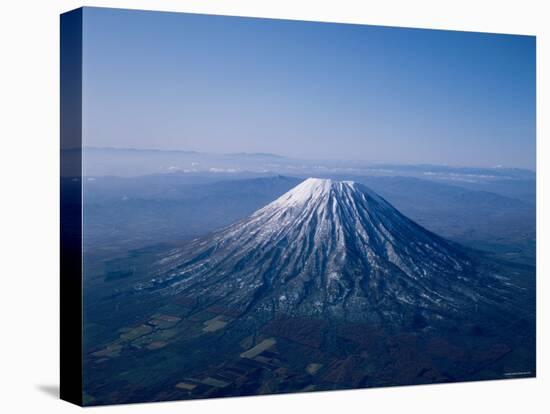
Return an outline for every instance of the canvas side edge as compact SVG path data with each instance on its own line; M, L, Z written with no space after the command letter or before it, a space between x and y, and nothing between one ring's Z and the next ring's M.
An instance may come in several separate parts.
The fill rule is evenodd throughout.
M83 13L81 9L77 9L61 15L60 22L60 398L67 401L81 406L83 402L82 368L82 189L82 34Z

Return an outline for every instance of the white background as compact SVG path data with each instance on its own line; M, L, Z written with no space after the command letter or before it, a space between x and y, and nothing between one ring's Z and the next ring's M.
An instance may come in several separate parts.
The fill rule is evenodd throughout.
M84 4L74 0L3 1L0 9L0 411L4 413L74 412L80 409L65 402L55 396L58 390L58 113L59 97L59 14ZM424 1L424 0L369 2L365 1L334 0L332 1L285 0L230 1L87 1L89 5L508 33L537 34L537 58L538 58L538 379L301 394L274 397L249 397L194 402L158 403L87 409L90 413L98 410L121 413L265 413L298 412L529 413L550 412L549 358L545 346L548 346L548 307L545 303L549 274L548 219L541 213L548 209L548 185L550 154L545 139L548 135L549 14L545 9L545 1Z

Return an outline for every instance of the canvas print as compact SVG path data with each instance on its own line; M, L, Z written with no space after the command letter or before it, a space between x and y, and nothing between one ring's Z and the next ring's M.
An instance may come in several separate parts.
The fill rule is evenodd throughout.
M535 322L535 38L530 36L94 8L79 9L81 106L80 145L62 149L62 161L78 166L62 179L62 187L81 192L82 353L81 392L83 405L94 405L256 395L532 377L536 375Z

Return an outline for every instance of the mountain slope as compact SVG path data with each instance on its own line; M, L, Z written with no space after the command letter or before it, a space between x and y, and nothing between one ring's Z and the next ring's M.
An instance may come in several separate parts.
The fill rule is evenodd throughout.
M496 304L510 293L502 278L480 273L462 249L419 226L401 214L380 196L360 184L310 178L243 220L208 236L194 240L183 248L176 250L158 263L155 279L144 288L191 297L203 306L216 305L226 307L237 313L269 318L277 314L300 315L356 321L414 323L456 316L465 310L485 304Z

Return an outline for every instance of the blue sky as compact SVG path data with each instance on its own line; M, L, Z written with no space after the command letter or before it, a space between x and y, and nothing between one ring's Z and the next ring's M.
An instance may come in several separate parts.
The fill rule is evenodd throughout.
M90 8L86 8L84 14L84 142L88 146L177 149L211 152L269 152L301 158L333 158L398 163L425 163L473 166L535 167L535 37L522 36L392 28L369 26Z

